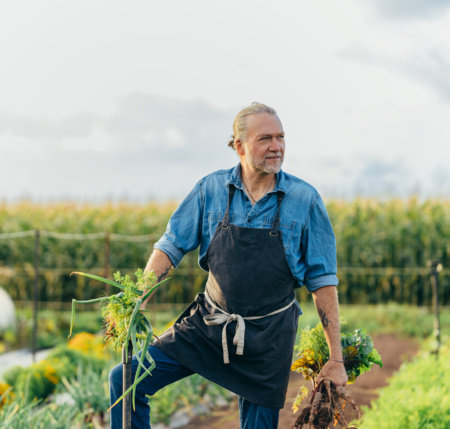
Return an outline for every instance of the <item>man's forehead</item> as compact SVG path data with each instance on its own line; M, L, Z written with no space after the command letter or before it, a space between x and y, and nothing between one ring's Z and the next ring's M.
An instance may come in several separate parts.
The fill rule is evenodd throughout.
M266 113L262 113L260 114L252 114L247 117L247 129L248 133L263 134L271 134L283 132L283 128L280 120L277 115L273 115Z

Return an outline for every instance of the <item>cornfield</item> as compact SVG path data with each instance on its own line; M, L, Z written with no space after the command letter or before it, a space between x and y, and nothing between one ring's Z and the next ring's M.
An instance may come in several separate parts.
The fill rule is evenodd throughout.
M450 264L450 201L410 199L405 200L395 199L391 200L359 199L352 201L331 200L326 204L336 235L338 250L338 268L340 299L342 303L380 303L393 301L418 305L430 305L432 295L427 264L431 261L440 261L444 267L439 279L440 302L445 305L450 304L450 279L448 268ZM42 236L39 243L40 255L40 301L70 302L73 297L87 299L104 295L103 287L84 278L68 277L71 271L83 271L105 276L116 270L131 274L139 267L144 267L155 241L163 232L176 203L139 205L129 204L81 205L64 203L44 204L24 203L0 205L0 234L39 229L62 233L90 234L107 232L116 234L147 235L153 237L146 242L111 240L107 245L110 260L106 261L106 234L90 240L64 240ZM0 239L0 283L15 300L31 300L34 277L34 237ZM196 293L202 290L206 275L197 265L197 253L193 253L186 256L168 284L153 299L157 302L186 303L192 300ZM308 296L302 287L298 296L303 300Z
M428 267L429 262L439 261L446 269L440 280L440 303L450 304L450 279L448 275L450 263L450 201L440 200L419 201L416 197L406 200L395 199L384 201L369 199L358 199L352 202L332 201L326 205L335 231L338 249L337 256L340 282L340 301L347 303L375 303L392 301L418 305L430 304L432 295Z

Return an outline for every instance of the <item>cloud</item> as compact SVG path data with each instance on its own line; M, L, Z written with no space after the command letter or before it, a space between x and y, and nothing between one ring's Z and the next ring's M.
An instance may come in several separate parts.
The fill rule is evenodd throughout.
M182 100L165 96L156 95L139 92L134 92L120 98L117 111L105 121L105 131L113 137L122 151L147 153L152 159L176 162L191 162L197 165L207 159L217 158L220 148L225 147L231 131L233 113L218 109L203 100Z
M237 163L237 157L227 145L228 137L231 132L233 114L215 107L201 100L183 100L138 92L134 92L118 99L117 109L112 115L104 117L85 113L58 120L0 115L0 158L9 160L1 171L10 182L0 180L0 196L9 198L14 195L32 195L41 198L60 196L68 198L99 199L112 196L126 195L130 198L181 198L191 189L195 182L209 172L221 168L227 168Z
M126 199L141 201L184 197L200 178L214 170L234 166L238 161L237 156L227 145L235 112L219 109L202 100L185 100L140 92L134 92L118 98L115 111L109 115L92 115L84 113L55 121L48 118L33 119L35 125L23 130L16 124L26 124L29 118L0 115L0 199L13 199L25 194L43 200L59 198L95 201ZM327 197L380 196L406 196L416 192L418 182L428 190L436 189L436 184L442 184L439 190L443 195L450 195L449 177L443 166L421 182L417 169L411 168L411 159L397 154L386 160L373 154L349 156L345 150L341 153L305 159L293 150L286 159L285 170L301 177L313 184Z
M436 166L433 170L431 174L430 181L430 187L429 192L433 195L440 197L446 197L450 196L450 172L447 165L443 164Z
M364 47L359 44L354 44L340 52L339 56L344 59L370 65L378 66L395 72L399 72L415 81L423 84L445 100L450 102L450 57L448 53L436 48L406 54L404 53L397 55L393 53L387 53Z
M442 53L437 50L430 50L421 54L415 55L408 59L401 61L391 61L391 66L405 73L422 82L432 89L438 94L443 97L448 101L450 101L450 57L445 57Z
M372 0L371 2L374 8L376 8L381 15L390 19L407 19L414 18L431 19L438 18L450 8L450 0Z
M86 112L57 120L44 117L34 118L0 114L0 133L14 137L21 137L38 142L43 142L53 152L61 150L94 152L107 150L123 154L132 154L140 156L149 155L159 161L165 160L175 162L200 162L209 157L214 158L219 148L226 147L231 130L233 114L216 108L203 100L185 100L140 92L133 92L118 99L117 109L111 116L103 117Z
M366 153L361 153L348 156L336 156L332 158L322 157L314 157L304 164L302 171L297 174L318 189L324 198L342 198L349 199L357 197L405 197L415 194L419 190L418 179L414 171L407 162L400 158L388 160Z
M355 191L357 195L378 196L402 196L414 194L418 189L417 178L407 164L401 159L389 160L385 160L378 158L372 158L361 156L360 158L361 168L355 182Z
M99 119L96 115L89 113L82 113L61 119L22 117L15 116L4 113L0 113L0 133L7 133L16 136L24 137L36 140L41 140L69 138L80 138L88 136L93 130L95 124Z

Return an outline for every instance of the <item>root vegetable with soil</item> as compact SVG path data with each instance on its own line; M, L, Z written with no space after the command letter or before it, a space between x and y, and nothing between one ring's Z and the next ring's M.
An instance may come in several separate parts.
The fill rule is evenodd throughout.
M320 381L312 391L309 397L309 403L302 411L298 417L294 425L295 429L309 428L322 429L327 429L332 422L335 424L339 423L349 429L357 429L352 426L350 428L343 414L343 410L347 401L350 403L360 419L360 414L358 406L347 392L344 386L337 386L331 379L325 378Z
M312 379L313 385L312 391L308 394L308 390L304 385L299 391L292 407L295 414L306 399L307 404L302 410L292 428L298 429L306 428L315 429L326 429L333 423L339 423L347 429L357 429L349 426L344 416L343 409L348 401L360 418L359 407L347 392L344 386L337 386L330 378L325 378L316 383L316 379L324 365L329 359L329 352L321 323L312 329L306 328L302 330L301 340L297 349L298 359L292 364L292 370L302 374L306 380ZM350 383L354 382L359 375L369 370L375 363L382 366L381 357L374 347L371 337L358 328L353 334L341 334L341 341L343 352L344 364Z

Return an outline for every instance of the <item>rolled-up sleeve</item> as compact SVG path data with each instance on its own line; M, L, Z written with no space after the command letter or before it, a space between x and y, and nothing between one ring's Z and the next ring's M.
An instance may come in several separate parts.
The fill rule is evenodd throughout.
M311 207L308 220L305 226L302 236L302 250L304 261L306 267L304 283L309 291L313 291L325 286L334 285L338 285L336 257L336 245L335 236L324 204L320 196L316 195Z
M200 244L201 234L202 216L203 210L201 182L199 182L175 211L170 219L165 232L161 238L155 243L154 248L158 249L167 254L174 267L178 265L185 254L194 249Z

